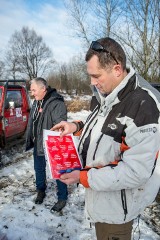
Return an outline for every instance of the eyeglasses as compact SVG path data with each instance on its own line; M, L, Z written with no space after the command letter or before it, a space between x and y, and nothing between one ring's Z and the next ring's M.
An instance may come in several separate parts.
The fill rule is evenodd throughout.
M113 54L104 47L98 42L96 41L92 41L91 46L90 44L90 49L91 49L95 51L99 52L103 51L107 53L114 59L117 64L119 64L117 60Z

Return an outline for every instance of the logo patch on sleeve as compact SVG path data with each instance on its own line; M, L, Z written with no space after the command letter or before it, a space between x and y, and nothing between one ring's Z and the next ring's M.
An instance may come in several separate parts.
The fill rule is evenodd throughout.
M157 132L157 128L155 127L150 128L140 129L140 133L153 132L153 133Z

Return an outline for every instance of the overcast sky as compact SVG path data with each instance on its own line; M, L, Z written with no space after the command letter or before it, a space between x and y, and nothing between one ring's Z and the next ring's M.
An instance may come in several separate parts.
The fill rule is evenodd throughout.
M69 26L67 26L68 16L63 4L63 0L0 0L0 51L4 52L7 46L9 40L11 36L16 30L20 31L23 26L27 26L31 29L33 29L36 31L37 35L41 35L46 45L52 49L55 59L59 62L67 62L75 55L79 52L82 51L80 42L78 39L69 37L71 34L71 30Z

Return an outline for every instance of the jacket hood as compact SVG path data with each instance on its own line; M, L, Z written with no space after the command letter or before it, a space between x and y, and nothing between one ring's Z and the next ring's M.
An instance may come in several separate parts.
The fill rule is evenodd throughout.
M50 85L47 90L47 92L45 96L44 95L44 99L45 103L50 97L53 97L57 99L62 99L63 102L63 98L58 92L57 94L57 90L55 88L51 88Z

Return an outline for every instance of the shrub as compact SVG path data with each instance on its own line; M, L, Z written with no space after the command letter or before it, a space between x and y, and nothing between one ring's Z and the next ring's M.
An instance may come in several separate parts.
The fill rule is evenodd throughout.
M77 112L83 110L89 110L90 108L90 100L86 100L80 99L80 97L76 98L75 98L71 100L67 100L65 101L67 108L68 112Z

